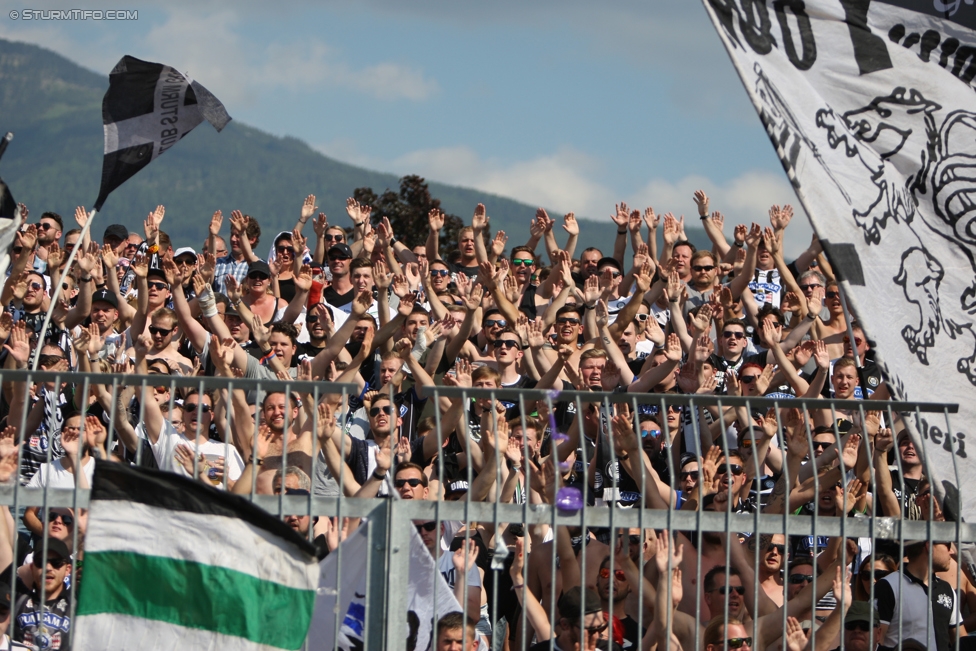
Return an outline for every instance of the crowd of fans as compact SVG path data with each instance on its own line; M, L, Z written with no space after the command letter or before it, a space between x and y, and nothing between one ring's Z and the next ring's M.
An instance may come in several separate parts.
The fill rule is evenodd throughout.
M791 264L783 258L783 237L793 215L790 206L770 208L768 225L735 225L728 238L722 216L700 190L693 199L712 248L698 249L687 239L683 218L616 206L614 251L586 248L577 254L580 226L571 212L558 221L537 210L526 243L511 247L503 231L488 239L489 216L479 203L452 252L439 245L445 216L432 210L426 242L401 242L386 218L349 199L350 228L330 223L308 196L293 230L276 233L263 259L259 220L234 210L228 235L219 210L200 249L174 248L164 229L164 206L149 214L139 234L117 224L105 228L101 243L79 235L89 216L79 207L72 230L52 211L30 224L25 206L2 293L3 369L49 369L105 373L105 384L3 382L0 403L0 477L32 487L88 488L97 458L173 471L239 494L259 493L472 501L859 517L942 518L916 447L901 421L879 412L789 408L790 398L889 398L868 336L845 307L834 275L817 239ZM481 639L496 648L619 649L737 649L848 649L858 651L909 643L942 651L976 625L976 590L965 576L957 583L956 550L950 543L797 536L609 529L419 520L417 530L465 612L439 618L434 649L474 649ZM85 512L68 509L4 509L0 524L0 566L18 565L16 591L0 584L0 628L15 620L15 639L38 648L67 648L70 638L71 558L83 562ZM175 389L165 379L173 375L332 381L356 385L351 394ZM467 400L434 394L435 386L622 392L638 398L629 402ZM289 515L285 521L328 555L360 522L356 520ZM780 399L779 410L668 404L668 393ZM156 386L130 386L112 379L130 373L164 376ZM60 284L50 328L42 335L43 319Z

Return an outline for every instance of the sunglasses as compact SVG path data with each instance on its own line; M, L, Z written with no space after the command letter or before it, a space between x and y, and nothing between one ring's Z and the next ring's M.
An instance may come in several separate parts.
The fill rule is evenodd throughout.
M805 292L809 290L819 288L823 286L818 283L813 283L811 284L802 284L798 285L801 290Z
M140 244L129 242L125 245L125 250L134 250L139 248Z
M185 413L194 412L198 410L198 409L204 413L210 413L212 409L211 405L204 404L200 405L196 403L184 403L183 408Z
M620 277L622 275L620 271L614 270L610 270L610 275L614 278ZM601 274L606 272L608 270L603 270L605 271L600 272Z
M340 234L325 234L323 237L324 240L330 242L344 242L344 235Z
M35 281L36 282L30 282L28 286L30 290L37 291L43 288L45 286L44 285L40 283Z
M581 324L581 320L577 318L561 317L562 318L557 318L556 322L559 324L568 324L577 325Z
M688 478L698 481L700 476L700 470L695 470L693 471L684 471L679 473L680 480L690 479Z
M715 269L715 265L693 265L692 267L693 271L698 272L709 272Z
M169 285L167 283L156 281L149 281L147 284L148 288L159 290L165 290L169 289Z
M835 291L826 291L825 293L825 297L831 299L838 299L840 295L839 292Z
M857 346L859 346L863 344L863 339L856 337L855 337L854 341ZM850 340L849 336L844 336L842 341L846 344L850 344Z
M394 484L397 489L402 488L406 485L408 485L412 488L416 488L418 486L422 484L422 480L417 478L411 478L407 479L399 479L395 480ZM436 523L428 523L432 525ZM433 530L433 526L432 528L429 530Z
M730 638L725 641L729 649L737 649L741 648L745 646L751 647L753 638L751 637L744 638Z
M738 447L741 448L750 448L754 445L752 439L746 438L743 439L738 443Z
M741 475L743 471L742 465L737 464L720 464L717 469L717 474L721 475L730 473L736 476Z
M489 319L484 321L484 327L488 328L493 327L498 327L502 328L506 327L507 323L506 319Z
M869 632L871 629L870 622L862 621L855 621L853 622L848 622L844 624L845 631L858 631Z
M392 405L386 405L381 407L374 407L370 408L369 413L369 417L375 417L382 413L388 415L392 415L393 411Z
M666 407L668 412L674 412L678 413L683 412L683 408L684 409L683 405L677 405L671 404Z
M892 573L890 572L892 571L876 569L874 570L861 571L860 576L863 579L869 578L873 581L879 580Z
M189 267L194 266L197 260L187 257L180 259L175 259L174 263L179 266Z
M789 575L789 583L796 585L813 581L813 575L803 574L798 573Z
M513 266L526 266L526 267L534 265L534 260L532 259L515 258L512 261Z
M430 521L430 522L419 524L415 524L416 529L417 527L418 532L422 531L432 532L436 529L436 525L437 525L436 521ZM414 481L419 481L418 479Z
M645 429L647 430L641 429L641 437L646 438L649 436L654 439L658 438L661 434L661 429Z
M647 314L637 314L635 317L637 321L641 322L645 322L648 318L650 316Z
M619 569L614 571L614 577L619 581L626 581L626 575L624 571ZM610 579L610 569L606 567L600 569L599 574L601 578L606 579Z
M600 634L607 630L608 624L604 623L603 625L599 626L594 626L586 627L582 630L585 630L587 634L594 635ZM579 626L578 622L573 624L578 628Z
M746 335L742 332L732 331L723 331L722 336L727 339L731 338L738 339L744 339Z
M247 275L247 279L260 281L267 280L270 276L261 272L252 272Z
M13 253L18 254L22 253L24 247L13 247L12 250Z
M770 544L766 549L766 553L769 553L771 551L775 551L782 557L784 557L786 553L785 545L779 544Z
M47 223L39 223L37 226L38 229L43 230L51 230L57 227L54 225Z
M169 391L168 387L162 386L155 386L154 390L156 394L164 394ZM156 371L156 373L161 374L158 369L149 369L152 371Z
M167 329L154 326L149 326L149 332L153 335L157 335L165 337L172 333L175 328L171 328Z
M50 515L50 523L59 518L65 526L72 526L74 523L74 519L71 514L67 514L55 512L51 512Z
M725 595L731 592L734 592L740 596L745 594L745 590L744 586L727 586L723 585L715 588L711 592L717 592L720 594Z
M332 254L331 252L328 256L329 261L334 262L339 261L350 260L351 257L342 253L337 253Z
M287 253L290 255L294 255L295 251L293 247L284 246L276 247L276 253L281 254Z
M642 543L642 539L640 535L632 534L628 536L630 544L633 546L640 546Z
M746 376L740 376L739 381L742 384L751 384L757 381L760 376L758 375L750 375Z
M63 568L66 565L70 563L70 560L61 558L54 558L56 559L48 558L47 561L47 565L49 565L55 570Z
M447 277L450 272L446 269L431 269L429 273L430 273L431 277L435 278L440 277Z
M812 447L816 450L825 450L834 444L832 442L820 441L812 441Z
M493 349L498 349L503 347L511 349L520 349L520 345L518 342L511 340L496 340L492 343Z

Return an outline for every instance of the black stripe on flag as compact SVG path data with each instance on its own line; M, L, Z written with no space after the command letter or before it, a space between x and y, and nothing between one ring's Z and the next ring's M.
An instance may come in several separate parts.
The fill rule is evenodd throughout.
M105 155L103 161L101 191L95 203L95 209L99 211L109 193L149 164L152 160L154 143L147 143L133 147L114 151Z
M206 485L199 481L173 473L131 466L124 464L96 459L91 495L91 500L136 502L157 508L201 514L236 518L290 542L309 555L315 556L315 549L308 541L283 522L241 496Z
M103 100L103 124L109 124L153 113L155 87L165 65L140 60L130 56L124 56L110 73L110 85Z
M8 186L0 178L0 218L14 219L16 215L16 209L17 207Z

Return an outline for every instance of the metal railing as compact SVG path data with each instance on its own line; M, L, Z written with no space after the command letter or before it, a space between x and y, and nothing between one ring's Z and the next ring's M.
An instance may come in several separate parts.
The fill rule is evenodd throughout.
M471 523L492 523L496 538L502 534L501 524L523 524L523 540L528 539L531 525L549 525L554 551L560 528L571 527L588 540L590 529L609 529L609 551L613 551L622 530L639 529L643 546L646 530L667 530L672 536L679 531L700 550L704 533L724 535L725 566L735 565L730 540L735 532L753 536L767 534L794 536L857 538L870 539L873 568L877 540L895 540L903 556L907 541L951 541L958 550L976 541L975 525L960 521L961 504L954 505L955 522L936 521L937 509L932 500L923 520L908 520L901 517L830 517L819 514L819 499L814 499L812 516L791 514L788 496L782 513L734 513L731 498L725 501L725 510L716 511L588 506L568 511L549 504L531 504L528 495L533 473L539 471L529 462L522 467L527 496L522 504L471 501L470 491L464 501L427 500L421 501L400 500L393 490L391 497L362 499L342 496L344 466L339 473L340 497L257 494L254 482L249 498L271 513L334 517L340 526L346 517L368 518L369 557L363 646L368 649L406 649L407 614L405 604L408 591L410 552L415 521L434 521L439 531L442 521L461 522L466 546L472 535ZM845 437L837 426L837 413L847 410L859 423L866 423L868 412L881 412L887 425L904 424L910 431L923 414L936 414L945 419L945 432L952 432L951 417L957 411L955 405L890 401L787 400L722 396L676 395L435 387L427 389L428 409L442 398L459 399L466 405L478 400L504 400L517 406L523 432L526 427L526 415L539 407L553 415L559 403L575 405L574 418L582 429L581 417L588 405L595 405L598 437L613 437L610 418L621 412L639 413L642 407L653 406L665 415L669 405L681 405L686 415L680 432L671 432L666 418L662 419L663 440L680 445L682 435L700 460L707 451L699 449L703 425L700 408L745 408L748 412L772 410L776 420L775 440L781 450L787 449L781 410L797 408L804 412L820 409L831 411L841 474L847 476L839 446ZM241 390L255 393L258 405L262 394L274 391L295 392L317 404L324 396L341 396L343 402L356 394L355 386L334 383L233 378L118 375L87 373L2 371L0 381L14 391L25 391L43 383L68 384L86 396L94 383L110 388L113 414L122 388L169 387L172 405L178 388ZM0 487L0 505L10 506L15 519L24 507L40 507L44 530L48 530L50 507L69 507L78 512L88 505L89 491L77 487L73 490L29 490L15 482ZM914 439L925 464L925 476L963 485L952 435L937 446L926 439ZM499 594L499 579L512 552L509 545L484 541L491 559L482 585L493 583L489 603L491 631L498 631L500 600L517 598L514 594ZM702 627L707 622L702 611L702 557L696 553L696 570L693 648L702 648ZM445 486L444 441L441 432L442 410L433 407L435 427L430 436L438 436L435 478L439 487ZM517 629L509 648L527 649L533 639L524 607L517 618L506 625ZM549 603L547 617L554 631L560 618L556 608L556 551L551 555L551 593L536 597ZM758 572L754 572L753 603L745 605L753 615L753 637L757 637L760 603ZM585 539L579 561L583 587L587 587L589 559ZM554 416L549 418L551 454L566 432L559 432ZM813 429L808 418L803 427L808 457L814 460ZM483 468L481 472L496 472L496 490L500 489L503 461L495 455L495 468ZM948 448L952 467L942 464L933 475L931 464ZM247 426L256 448L260 408ZM339 557L336 592L349 577L342 577L341 545L334 551ZM670 635L675 616L666 616L668 636L659 647L671 651ZM715 439L726 458L730 453L728 437L724 433ZM669 487L676 494L678 469L671 460ZM645 471L639 477L641 502L650 488ZM587 444L579 445L583 469L590 468ZM583 504L589 503L593 489L588 481L582 483ZM312 457L312 479L316 476L322 461L316 449ZM839 556L842 567L851 564L845 544L840 545ZM617 495L619 477L613 471L605 481ZM877 479L870 461L870 492L877 496ZM614 444L610 444L608 463L620 468ZM227 409L227 432L244 425L233 423L233 409ZM644 603L645 580L635 587L639 605ZM752 455L754 478L763 477L759 459ZM641 552L638 564L641 578L650 560ZM832 578L813 573L813 589ZM755 567L760 566L760 544L750 552ZM492 413L490 430L481 436L491 436L497 427L498 414ZM108 448L119 437L114 427L108 427ZM646 628L643 607L637 613L638 631ZM469 486L476 475L469 462L464 470ZM812 472L814 495L820 496L819 474ZM609 553L610 578L615 576L616 554ZM905 477L896 445L894 459L900 477ZM862 443L870 460L872 440L865 435ZM20 423L12 423L22 433L28 418L24 409ZM956 585L962 584L962 563L956 563ZM794 483L784 462L785 484L788 490ZM312 433L318 430L318 413L312 409ZM533 458L527 440L523 441L524 459ZM528 590L528 562L523 572L523 590ZM728 595L732 573L725 571L725 591ZM324 648L320 640L310 640L307 648ZM458 424L463 436L467 426L466 414ZM78 527L74 527L74 549L79 549ZM465 619L471 619L466 601L461 604ZM782 609L782 632L787 628L787 612ZM783 581L783 603L787 602L788 581ZM611 590L608 607L612 614L615 590ZM724 600L725 620L729 614L729 599ZM14 556L17 560L17 536L13 536ZM467 572L457 578L467 587ZM143 404L134 419L141 423ZM934 564L931 553L928 558L930 575ZM287 460L287 436L282 455ZM562 473L555 473L558 490ZM669 556L668 573L675 569ZM76 571L78 558L73 559L72 572ZM874 601L874 583L868 596ZM668 604L672 590L668 582ZM814 598L810 610L816 613ZM345 613L336 613L339 622ZM757 502L762 498L757 486Z

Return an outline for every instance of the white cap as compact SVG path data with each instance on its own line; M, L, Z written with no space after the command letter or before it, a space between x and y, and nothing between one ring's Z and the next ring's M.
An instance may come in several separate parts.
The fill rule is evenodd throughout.
M197 255L195 250L191 247L183 247L176 250L174 254L174 260L182 255L187 253L192 254L196 259Z

